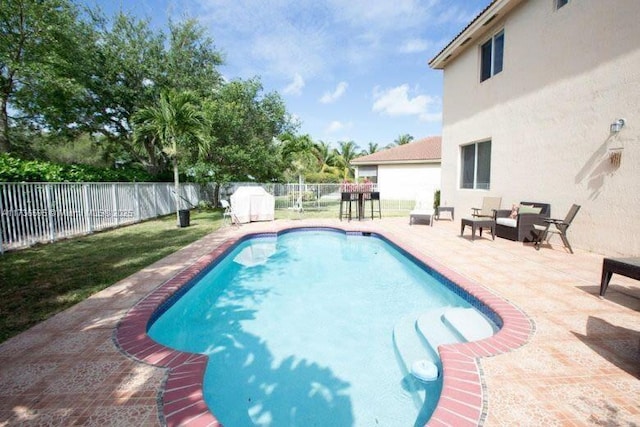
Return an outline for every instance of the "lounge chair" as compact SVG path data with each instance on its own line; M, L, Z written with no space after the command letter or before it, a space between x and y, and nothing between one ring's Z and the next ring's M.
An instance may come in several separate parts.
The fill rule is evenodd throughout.
M472 208L472 217L480 217L495 218L495 211L500 210L501 201L501 197L483 197L482 206L481 208Z
M223 217L223 225L229 222L233 225L240 225L240 222L236 214L234 213L232 208L230 204L227 200L222 199L221 201L220 199L220 205L224 208Z
M410 225L419 220L428 220L430 226L433 226L433 218L435 214L434 203L434 197L433 193L427 193L423 193L417 198L415 207L410 213Z
M569 210L564 220L558 219L544 219L545 225L534 225L534 228L537 234L534 244L536 250L539 250L541 243L546 240L548 242L552 234L559 234L566 248L567 247L570 253L574 254L566 235L567 230L575 217L581 206L579 205L573 204ZM550 228L553 224L555 228Z

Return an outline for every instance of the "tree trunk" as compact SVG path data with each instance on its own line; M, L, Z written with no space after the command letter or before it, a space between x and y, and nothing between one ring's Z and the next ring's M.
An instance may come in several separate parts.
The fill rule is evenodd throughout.
M180 207L179 182L178 161L174 154L173 161L174 183L175 201L176 211L177 226L180 227L180 212L179 214Z
M7 109L7 98L3 96L0 102L0 153L9 153L11 150L11 146L9 136L8 116Z

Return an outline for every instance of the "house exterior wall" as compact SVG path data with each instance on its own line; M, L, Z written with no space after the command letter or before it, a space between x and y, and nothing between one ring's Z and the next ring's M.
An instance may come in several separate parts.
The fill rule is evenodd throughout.
M432 164L410 164L378 165L378 186L382 199L415 200L418 193L425 191L434 191L440 188L440 180L441 168L439 163Z
M474 40L463 53L444 68L442 155L442 199L463 213L480 204L483 196L501 196L504 209L523 200L551 203L551 217L563 218L573 203L583 206L569 229L569 240L574 247L609 255L640 256L640 66L640 3L636 0L597 1L573 1L556 11L553 0L537 0L522 3L500 20L495 20L483 38ZM492 140L490 190L460 189L460 146L484 140ZM503 71L481 83L479 46L502 28L505 35ZM621 163L617 167L609 161L609 149L623 146ZM626 118L626 126L617 134L610 134L610 123L619 118Z

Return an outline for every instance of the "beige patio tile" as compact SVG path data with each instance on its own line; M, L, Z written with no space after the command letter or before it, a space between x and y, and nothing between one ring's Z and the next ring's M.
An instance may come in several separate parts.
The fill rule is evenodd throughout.
M119 352L112 340L113 329L130 308L151 291L231 237L250 231L273 231L284 226L340 226L347 229L379 232L473 280L521 309L532 321L535 331L528 343L514 351L480 360L486 395L486 426L542 426L640 425L640 282L614 275L605 298L598 297L602 255L576 250L573 256L557 244L537 251L529 244L483 237L471 242L468 233L460 237L459 221L436 221L433 226L409 225L406 217L358 222L307 219L245 224L240 227L227 227L161 260L64 312L0 345L0 426L84 425L93 426L125 425L160 426L157 398L166 376L166 370L136 362Z

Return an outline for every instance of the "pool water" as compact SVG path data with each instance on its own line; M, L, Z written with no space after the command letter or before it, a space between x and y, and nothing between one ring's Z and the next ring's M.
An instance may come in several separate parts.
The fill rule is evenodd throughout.
M428 392L423 406L418 405L415 394L399 364L392 337L395 325L409 313L418 313L439 307L470 307L468 303L381 238L324 230L306 230L244 240L202 277L151 324L148 333L157 342L179 350L205 354L209 357L203 385L206 403L224 426L412 426L426 423L438 398L439 390Z

